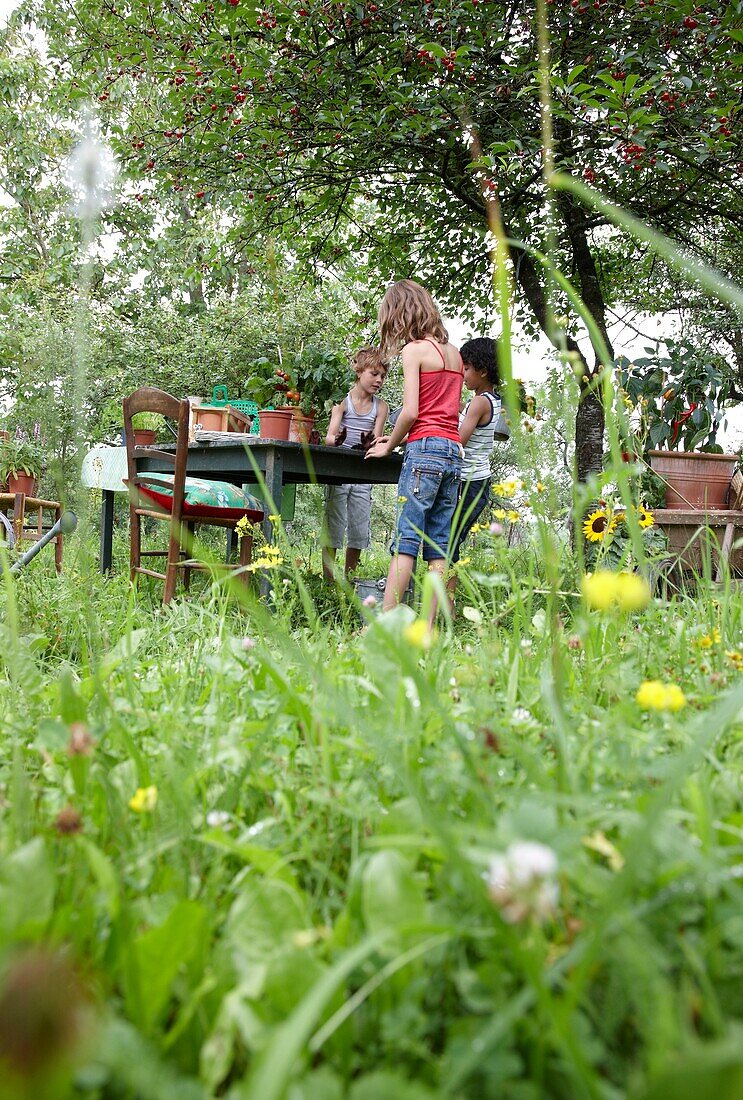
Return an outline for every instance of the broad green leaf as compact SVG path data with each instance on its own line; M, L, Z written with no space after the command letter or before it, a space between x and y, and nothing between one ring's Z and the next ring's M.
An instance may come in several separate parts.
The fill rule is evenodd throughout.
M371 934L386 934L394 938L403 929L425 923L427 916L427 907L422 887L414 878L410 865L397 850L387 849L373 853L364 868L362 879L362 910L366 926Z
M0 864L0 925L6 938L13 939L36 939L40 937L52 915L55 893L55 870L44 840L40 837L36 837L15 851Z
M207 913L203 906L195 901L184 900L177 903L162 924L143 933L134 940L129 948L125 965L125 989L126 1003L133 1018L145 1032L153 1027L166 1008L174 981L184 964L201 950L207 931Z
M246 962L264 963L293 945L294 937L310 928L311 922L304 897L299 891L284 881L253 877L246 880L239 896L231 907L226 924L225 937Z

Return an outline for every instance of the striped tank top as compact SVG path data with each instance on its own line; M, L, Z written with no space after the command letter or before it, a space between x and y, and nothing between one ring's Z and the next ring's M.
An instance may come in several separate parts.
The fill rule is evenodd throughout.
M494 444L495 429L502 404L500 395L487 391L480 396L484 396L489 400L491 407L491 415L489 421L476 427L465 447L465 454L462 475L463 480L484 480L491 475L490 457ZM465 406L460 415L459 422L461 426L471 403L471 399Z
M360 445L362 435L373 430L378 412L378 398L374 396L370 411L365 414L360 414L355 411L350 392L345 399L345 407L340 426L346 428L347 434L342 446L346 448L352 448Z

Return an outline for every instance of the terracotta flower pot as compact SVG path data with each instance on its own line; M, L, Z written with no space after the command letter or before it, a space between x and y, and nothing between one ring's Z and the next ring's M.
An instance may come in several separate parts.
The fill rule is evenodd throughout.
M710 510L727 508L729 491L734 470L739 458L737 454L720 454L700 452L680 452L657 450L648 452L651 468L666 484L665 506L669 509L689 509Z
M294 409L288 437L290 441L305 443L309 443L315 420L315 413L305 414L298 409Z
M135 446L140 446L145 447L152 446L155 442L157 434L155 430L149 429L133 429L134 441Z
M289 439L290 428L293 415L293 410L289 408L283 408L272 410L259 410L260 436L266 438L285 440Z
M28 497L36 497L38 480L33 476L24 474L11 475L8 476L8 492L12 494L21 493Z

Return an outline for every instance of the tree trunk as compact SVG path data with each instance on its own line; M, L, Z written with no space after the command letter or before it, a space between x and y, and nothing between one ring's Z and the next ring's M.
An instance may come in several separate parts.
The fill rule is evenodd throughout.
M586 481L591 474L601 473L603 461L603 442L605 423L604 408L599 394L592 390L583 389L576 414L575 427L575 435L577 479L580 483Z

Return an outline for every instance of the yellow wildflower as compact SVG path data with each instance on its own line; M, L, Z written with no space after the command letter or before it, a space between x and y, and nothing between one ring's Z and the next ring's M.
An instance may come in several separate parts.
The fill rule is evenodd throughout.
M582 579L581 586L583 597L588 607L598 610L607 610L615 603L617 592L616 574L608 570L599 570L593 573L585 575Z
M648 583L640 574L622 572L618 573L608 570L598 570L594 573L585 575L581 584L582 593L587 606L597 610L607 610L614 607L622 611L639 611L648 605L651 595Z
M249 521L247 516L243 516L236 524L235 530L238 536L242 538L245 537L251 533L252 523Z
M546 485L540 481L536 481L535 488L538 493L543 493L546 489Z
M281 520L281 516L277 514L269 514L268 519L272 524L278 524Z
M422 619L418 619L409 625L403 630L403 637L410 645L420 649L429 649L435 637L435 632L431 629L426 621Z
M493 513L494 517L499 520L503 520L507 518L507 514L505 510L500 508L494 510Z
M620 609L626 611L638 611L644 609L649 603L651 596L649 584L644 577L636 573L621 572L616 575L617 583L616 601Z
M129 806L134 812L139 813L150 812L154 810L157 804L158 796L158 791L156 786L152 785L144 788L137 788L136 792L129 801Z
M403 504L407 502L407 496L403 495L399 495L397 499L399 504Z
M520 518L520 513L517 511L512 509L507 512L507 518L512 522L517 522Z
M718 628L715 626L711 632L700 637L697 642L698 646L703 649L708 649L721 642L721 635Z
M732 651L726 651L726 656L733 666L739 670L743 669L743 654L739 651L736 650Z
M686 699L679 685L654 680L642 682L636 694L636 701L643 710L667 710L675 712L681 710L686 704Z

